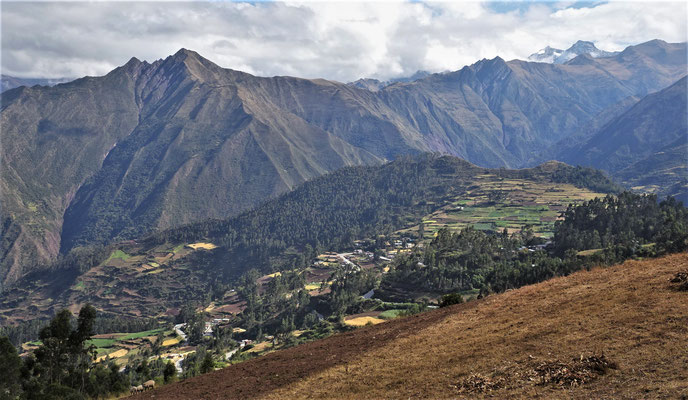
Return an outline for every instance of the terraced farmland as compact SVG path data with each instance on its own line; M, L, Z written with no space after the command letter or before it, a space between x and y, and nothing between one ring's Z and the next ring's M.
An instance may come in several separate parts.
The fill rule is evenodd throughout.
M101 311L117 315L132 317L160 317L176 313L178 305L183 304L189 294L194 292L188 288L194 284L201 286L198 281L190 278L197 271L192 271L196 257L208 254L218 246L212 243L201 242L174 246L167 243L149 249L135 243L123 243L113 250L103 262L85 272L61 293L56 293L47 285L38 281L35 285L17 289L2 299L3 308L0 318L7 317L7 322L33 319L37 315L52 315L55 311L65 307L76 313L84 303L91 302ZM65 274L64 279L68 281L69 275ZM174 302L164 301L175 298ZM29 308L23 305L30 304Z
M605 195L566 184L541 182L519 179L501 179L489 173L477 177L474 185L468 188L467 192L456 198L447 205L423 218L424 238L431 239L440 228L447 227L454 231L458 231L470 225L479 230L494 231L502 231L505 227L511 234L531 225L536 236L548 238L552 236L555 222L569 204L575 204ZM420 225L415 226L399 231L399 233L417 233Z

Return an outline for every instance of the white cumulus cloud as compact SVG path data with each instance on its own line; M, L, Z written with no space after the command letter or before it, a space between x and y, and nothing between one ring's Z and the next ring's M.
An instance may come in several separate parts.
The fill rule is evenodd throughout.
M572 3L402 2L283 2L261 3L209 2L3 2L1 6L2 38L2 73L22 77L73 77L104 74L132 57L152 61L172 54L182 47L194 50L222 66L264 76L285 75L350 81L362 77L387 78L410 75L419 70L437 71L454 70L483 58L523 58L547 45L565 49L577 40L591 40L604 50L620 50L627 46L657 38L672 42L686 41L686 3L642 2Z

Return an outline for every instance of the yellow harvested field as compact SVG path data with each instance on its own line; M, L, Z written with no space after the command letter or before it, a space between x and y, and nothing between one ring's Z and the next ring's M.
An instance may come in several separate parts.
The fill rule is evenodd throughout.
M116 351L102 356L101 356L96 359L96 362L100 362L108 358L113 359L123 357L128 354L128 350L124 349L120 349Z
M234 328L233 329L233 333L242 333L246 332L246 330L242 328L238 327Z
M178 336L177 338L169 339L164 340L162 344L164 346L172 346L178 344L181 340Z
M360 317L354 318L347 320L345 318L344 322L346 325L355 326L364 326L370 323L371 324L375 325L386 321L384 320L379 318L367 316L363 316L365 317Z
M281 272L277 272L270 274L266 275L266 277L273 278L277 276L280 276L281 274Z
M157 268L159 269L152 270L145 272L148 274L157 274L162 272L165 270L162 268Z
M199 242L198 243L188 244L187 247L189 247L195 250L199 249L210 250L217 248L217 246L211 243Z
M305 285L305 289L310 291L311 290L316 290L320 288L320 284L310 283Z
M257 344L246 352L249 353L256 353L264 351L268 349L271 345L271 343L266 341L267 342L262 342Z

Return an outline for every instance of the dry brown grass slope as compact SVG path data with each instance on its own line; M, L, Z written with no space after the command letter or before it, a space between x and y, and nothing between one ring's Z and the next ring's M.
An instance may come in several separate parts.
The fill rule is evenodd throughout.
M490 297L483 300L393 321L280 352L210 374L162 388L146 395L161 398L202 398L206 399L259 397L271 399L302 398L382 399L391 398L629 398L685 398L688 394L688 292L677 291L668 280L678 272L688 269L688 254L678 254L654 260L632 261L614 267L593 269ZM602 355L617 366L600 375L593 370L578 372L588 380L579 385L544 383L536 371L538 366L559 361L571 368L579 364L581 356ZM549 364L552 378L556 378L556 364ZM475 390L482 383L488 390ZM563 377L571 376L571 372L563 371Z

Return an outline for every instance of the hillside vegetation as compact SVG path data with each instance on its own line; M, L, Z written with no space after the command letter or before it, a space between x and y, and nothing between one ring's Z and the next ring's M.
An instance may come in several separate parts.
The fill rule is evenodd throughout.
M340 398L345 399L378 398L678 398L688 395L688 353L684 345L688 332L688 308L684 307L686 296L669 280L687 267L688 257L685 253L652 260L630 261L610 268L595 268L465 304L445 308L364 328L268 355L144 394L138 398L194 399L203 398Z
M575 183L590 198L598 193L619 190L604 175L591 169L575 168L559 163L548 163L535 168L522 170L484 169L454 157L430 155L423 155L413 158L404 158L381 166L346 168L308 182L291 192L237 217L222 221L212 220L165 231L137 241L129 241L106 247L76 249L51 266L52 273L30 275L4 296L1 311L4 318L24 320L50 314L61 307L92 302L101 310L133 316L161 316L191 300L202 300L211 292L234 282L249 269L256 269L267 273L286 269L303 268L322 250L336 250L352 246L354 240L390 233L415 225L430 213L462 198L479 183L483 185L516 179L533 185L549 183L572 189ZM218 248L206 249L192 245L196 243L211 243Z

